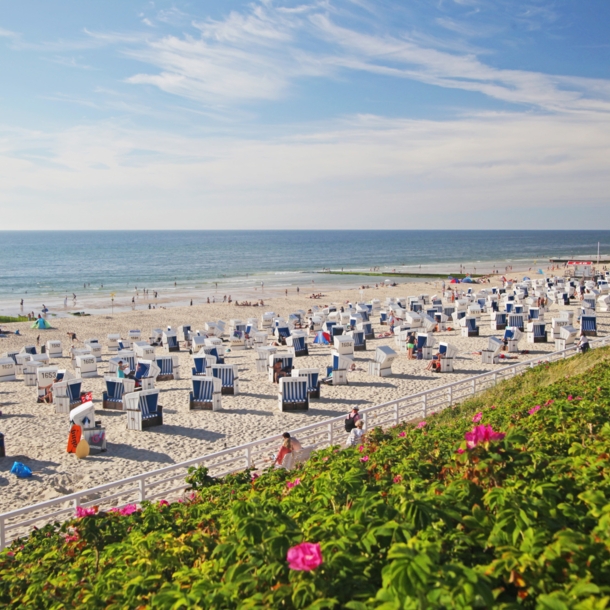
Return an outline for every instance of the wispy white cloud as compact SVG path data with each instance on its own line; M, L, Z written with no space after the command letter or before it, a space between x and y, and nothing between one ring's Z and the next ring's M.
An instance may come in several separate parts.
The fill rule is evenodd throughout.
M0 127L0 200L14 204L2 214L4 227L31 227L41 205L53 205L54 215L40 215L46 225L111 228L117 213L126 222L142 228L269 228L324 227L337 222L342 226L391 228L404 227L522 227L524 222L533 228L567 227L572 223L587 225L579 209L600 206L590 225L610 222L610 209L607 205L607 177L610 171L610 124L598 113L564 115L560 118L546 115L486 113L449 121L393 120L375 116L359 116L307 131L294 127L285 135L261 139L217 136L186 137L164 132L128 128L116 123L80 126L54 134ZM34 200L38 202L26 219L17 211ZM574 211L558 218L547 213L561 206ZM308 210L306 217L296 211L300 206Z
M20 35L17 33L0 27L0 37L11 38L16 38Z

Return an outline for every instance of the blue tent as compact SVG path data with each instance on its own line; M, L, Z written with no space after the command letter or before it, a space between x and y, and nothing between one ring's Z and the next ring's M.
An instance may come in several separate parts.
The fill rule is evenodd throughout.
M318 344L329 345L330 343L330 335L321 331L318 331L315 338L313 342L314 344Z

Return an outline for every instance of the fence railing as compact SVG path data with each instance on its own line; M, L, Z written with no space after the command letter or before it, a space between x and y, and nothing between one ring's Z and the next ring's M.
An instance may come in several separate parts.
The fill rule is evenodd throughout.
M151 471L0 514L0 549L4 548L14 539L28 534L32 527L72 518L77 507L99 506L100 510L175 496L189 487L185 482L189 467L203 465L207 467L211 476L218 477L252 467L260 468L270 463L272 454L277 450L281 435L277 435ZM479 375L360 410L367 429L378 427L384 428L417 418L422 418L460 402L540 364L562 360L577 353L576 345L562 351L548 353L527 361L514 363ZM290 433L297 437L305 449L312 450L343 442L345 438L344 415L294 430ZM591 341L591 348L603 347L610 344L610 336Z

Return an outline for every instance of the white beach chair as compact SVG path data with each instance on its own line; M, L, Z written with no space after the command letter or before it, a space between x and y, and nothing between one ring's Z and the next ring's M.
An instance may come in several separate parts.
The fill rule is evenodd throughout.
M307 391L310 399L320 399L320 376L318 368L301 368L292 370L292 377L301 377L307 379Z
M104 376L106 389L103 393L102 405L103 409L124 410L124 406L123 395L135 392L135 380L124 378L120 378L109 376Z
M16 368L15 361L11 358L0 358L0 382L14 381L17 379L16 374Z
M574 344L578 335L578 330L570 325L565 325L560 328L559 337L555 339L555 351L562 351Z
M155 356L155 347L144 341L138 341L133 343L132 347L135 354L137 358L147 360L154 360Z
M97 367L97 360L93 354L80 354L75 357L75 375L80 378L89 378L98 376Z
M375 361L369 363L369 375L376 376L385 377L392 374L392 364L398 354L393 349L388 346L380 346L376 348L375 357Z
M192 390L189 394L189 410L211 410L216 411L221 410L222 383L220 379L216 377L192 376Z
M527 331L526 336L527 342L532 344L539 343L546 343L547 341L546 326L544 321L532 321L527 323Z
M76 378L74 379L68 379L55 383L53 387L53 402L55 409L55 413L60 414L69 414L71 410L82 404L81 396L82 379Z
M62 342L58 340L48 340L46 343L46 353L52 358L63 358Z
M112 333L107 335L107 339L108 343L107 344L108 351L118 351L119 347L118 343L121 339L121 335L116 333Z
M487 349L482 350L482 364L498 364L500 360L500 355L503 343L499 338L495 337L489 337Z
M163 424L163 407L158 403L159 397L159 390L145 390L128 394L125 394L123 398L127 415L127 429L140 431L146 428L161 425Z
M224 395L235 395L239 394L239 388L238 371L236 366L227 364L220 365L216 364L208 368L208 375L219 379L221 383L221 393Z

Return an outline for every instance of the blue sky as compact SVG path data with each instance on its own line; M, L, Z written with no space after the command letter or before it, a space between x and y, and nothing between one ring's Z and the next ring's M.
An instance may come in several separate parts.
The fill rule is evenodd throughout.
M218 2L29 1L17 3L0 0L0 209L3 229L49 228L100 229L137 228L605 228L609 227L610 145L610 3L605 0L577 2L456 0L396 2L357 0Z

